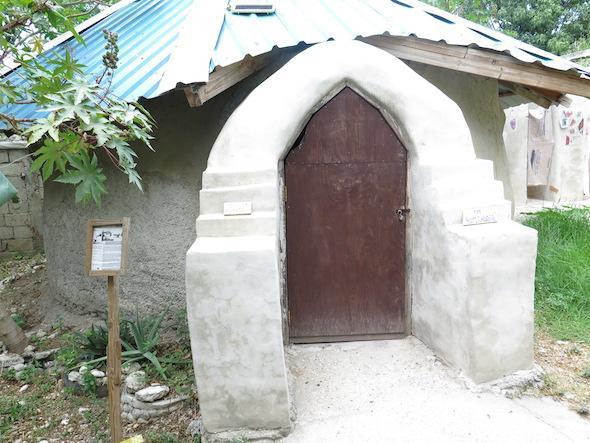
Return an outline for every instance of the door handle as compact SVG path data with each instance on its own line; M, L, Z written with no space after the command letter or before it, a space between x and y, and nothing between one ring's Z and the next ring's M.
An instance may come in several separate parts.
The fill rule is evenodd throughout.
M399 221L404 221L406 216L406 214L410 213L410 209L408 208L400 208L398 209L397 209L396 213L398 217Z

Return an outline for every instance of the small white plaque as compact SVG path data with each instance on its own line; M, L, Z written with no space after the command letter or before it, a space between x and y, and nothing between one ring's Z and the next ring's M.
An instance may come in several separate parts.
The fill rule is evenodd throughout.
M93 228L92 239L91 271L121 271L123 228L120 224L117 226L102 226Z
M485 207L483 208L472 208L463 210L463 215L462 224L465 226L493 223L497 223L497 214L495 208Z
M224 205L224 216L241 215L248 215L252 214L252 202L225 202Z

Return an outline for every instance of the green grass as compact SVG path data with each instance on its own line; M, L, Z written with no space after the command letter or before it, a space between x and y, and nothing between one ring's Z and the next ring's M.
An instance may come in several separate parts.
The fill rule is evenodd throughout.
M531 214L524 220L524 224L538 230L538 252L535 285L535 304L537 326L547 330L554 338L590 343L590 208L547 209L535 214Z

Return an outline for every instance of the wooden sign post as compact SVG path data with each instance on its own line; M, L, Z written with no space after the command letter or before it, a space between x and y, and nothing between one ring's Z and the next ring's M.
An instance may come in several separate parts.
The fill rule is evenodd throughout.
M120 403L121 365L121 349L119 325L119 287L118 276L125 274L127 266L128 236L129 230L129 218L124 218L117 220L89 220L87 228L86 271L89 276L107 276L108 314L108 324L107 373L109 417L111 439L111 443L119 443L122 438Z

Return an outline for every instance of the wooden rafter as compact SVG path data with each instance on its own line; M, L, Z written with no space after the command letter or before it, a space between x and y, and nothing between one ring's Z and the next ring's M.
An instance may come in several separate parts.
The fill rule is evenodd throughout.
M197 107L228 89L235 84L267 66L278 65L283 64L299 50L291 49L277 53L273 52L267 53L254 57L249 57L241 61L219 69L210 74L208 83L202 84L196 84L185 87L184 91L190 106Z
M568 107L571 103L571 99L565 95L559 92L552 91L529 87L514 83L502 81L498 83L504 88L508 90L510 95L518 95L544 108L548 108L552 105L556 105L560 104Z
M562 93L568 93L590 97L590 80L581 78L579 74L567 71L560 71L545 67L537 64L522 62L509 55L489 50L460 46L450 45L440 42L434 42L411 37L374 36L360 40L385 50L402 59L497 79L539 89Z
M409 37L374 36L359 39L384 50L401 59L496 79L505 83L506 87L515 93L543 106L555 103L567 104L566 93L590 97L590 81L573 72L556 70L537 64L522 62L509 55L489 50L452 45ZM267 66L284 63L303 48L295 47L287 50L275 51L248 58L228 66L220 68L211 74L207 83L188 85L184 90L190 106L197 107L249 76Z

